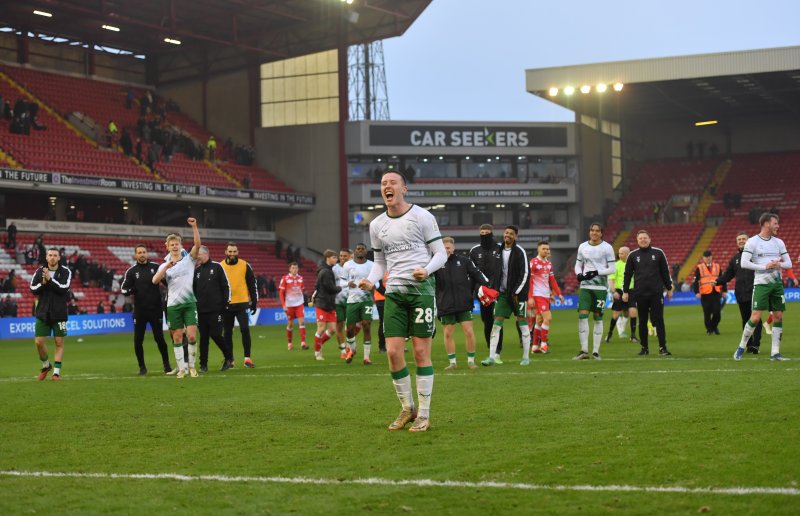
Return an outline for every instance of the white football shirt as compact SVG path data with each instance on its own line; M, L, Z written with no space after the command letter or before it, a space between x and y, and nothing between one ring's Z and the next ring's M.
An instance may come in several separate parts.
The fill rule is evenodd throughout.
M442 237L435 218L430 212L416 205L412 205L405 213L397 217L390 217L386 211L374 219L370 224L371 246L374 252L384 254L388 276L386 287L386 293L415 293L425 295L435 295L435 284L432 278L422 282L416 280L412 274L415 269L426 266L430 261L432 256L428 246Z

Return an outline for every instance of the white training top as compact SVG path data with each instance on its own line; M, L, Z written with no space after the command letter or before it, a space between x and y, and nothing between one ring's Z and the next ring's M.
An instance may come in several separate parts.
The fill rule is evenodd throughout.
M754 285L762 285L774 283L782 283L781 269L788 269L792 267L792 264L784 242L780 239L774 236L768 239L764 239L760 235L756 235L748 239L744 247L740 265L744 268L755 270ZM773 260L781 260L781 268L773 269L765 269L766 265Z
M343 266L337 263L331 268L336 281L337 286L341 288L340 292L335 295L335 304L343 304L347 302L349 287L347 281L347 277L345 272Z
M368 277L373 265L373 261L367 260L361 264L356 263L353 259L343 265L344 272L348 282L354 282L357 286L361 280ZM372 300L372 293L358 288L350 288L348 294L347 303L358 303Z
M616 258L612 246L603 240L598 245L592 245L588 240L580 245L578 249L575 270L576 274L592 271L597 271L599 275L589 280L580 282L579 287L583 289L598 290L608 290L608 275L615 273L615 266Z
M193 291L193 276L195 268L195 261L189 253L171 268L166 271L166 278L168 289L167 305L168 307L186 303L196 302L196 298ZM171 262L167 261L159 267L159 271L167 266Z
M405 213L397 217L390 217L386 211L374 219L370 224L371 247L376 254L376 263L385 260L388 277L386 284L386 293L414 293L426 295L435 295L435 283L431 280L421 282L415 279L412 274L415 269L428 265L433 255L444 250L441 241L442 236L435 218L430 212L416 205L412 205ZM440 265L433 270L428 272L432 274Z

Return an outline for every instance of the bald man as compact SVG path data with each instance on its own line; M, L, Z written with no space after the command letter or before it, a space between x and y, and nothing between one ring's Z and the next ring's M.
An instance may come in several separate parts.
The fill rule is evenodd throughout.
M635 331L637 319L636 304L629 301L623 303L622 296L622 284L625 267L630 250L627 246L623 246L618 249L618 259L615 265L615 273L609 277L614 282L613 291L612 318L607 336L605 342L610 343L615 327L618 327L619 336L624 339L629 337L625 332L625 326L630 316L631 324L631 341L638 342Z

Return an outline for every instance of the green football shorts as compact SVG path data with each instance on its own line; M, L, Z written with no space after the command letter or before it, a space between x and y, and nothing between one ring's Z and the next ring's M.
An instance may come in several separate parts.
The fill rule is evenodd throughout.
M458 323L467 322L472 322L472 313L468 311L461 312L445 315L440 316L440 320L443 325L454 325Z
M347 313L347 303L346 302L342 303L337 303L335 306L335 310L338 322L345 322Z
M384 308L384 337L408 337L412 336L425 338L434 336L435 330L436 306L434 295L430 295L395 293L387 293Z
M581 288L579 292L578 311L585 310L602 316L605 308L607 291Z
M362 321L367 321L371 322L373 319L373 304L372 300L368 299L367 300L359 302L347 304L346 317L346 323L348 326L357 324Z
M752 296L752 310L757 311L785 311L785 298L783 285L777 282L766 284L755 284Z
M513 307L511 302L507 298L505 293L501 293L499 297L497 298L494 309L493 314L495 318L501 317L507 319L514 315L525 318L526 314L527 303L524 301L517 302Z
M169 329L175 331L190 326L197 326L197 317L196 302L190 302L167 307L167 320Z
M47 337L51 336L58 337L63 337L67 335L67 325L66 321L59 321L49 324L45 321L37 317L35 323L35 337Z

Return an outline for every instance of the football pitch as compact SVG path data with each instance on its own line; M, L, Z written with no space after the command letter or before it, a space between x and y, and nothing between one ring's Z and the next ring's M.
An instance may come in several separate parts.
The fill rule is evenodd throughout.
M700 306L667 308L666 320L671 357L659 357L657 341L652 336L649 357L636 357L639 346L616 336L601 348L602 361L572 361L578 349L576 312L554 312L550 355L535 355L529 367L519 366L520 347L511 323L507 323L503 366L467 370L461 330L456 330L459 369L448 374L440 330L433 345L436 372L431 409L432 429L425 434L385 430L400 410L384 355L379 354L373 328L373 366L363 366L360 355L349 365L339 359L335 343L326 343L324 363L313 360L313 352L299 350L287 351L283 326L252 328L254 369L244 369L238 334L235 344L236 368L220 374L221 355L212 342L210 372L195 379L163 376L153 338L144 341L150 376L139 378L130 335L67 337L61 382L35 381L40 365L31 340L0 342L0 509L4 515L34 512L113 513L351 514L356 513L468 514L568 513L601 514L717 513L800 514L800 320L789 305L781 353L798 361L770 362L770 336L763 335L761 356L746 354L740 363L731 359L742 330L736 306L724 309L720 336L705 336ZM479 361L487 356L480 319L475 318Z

